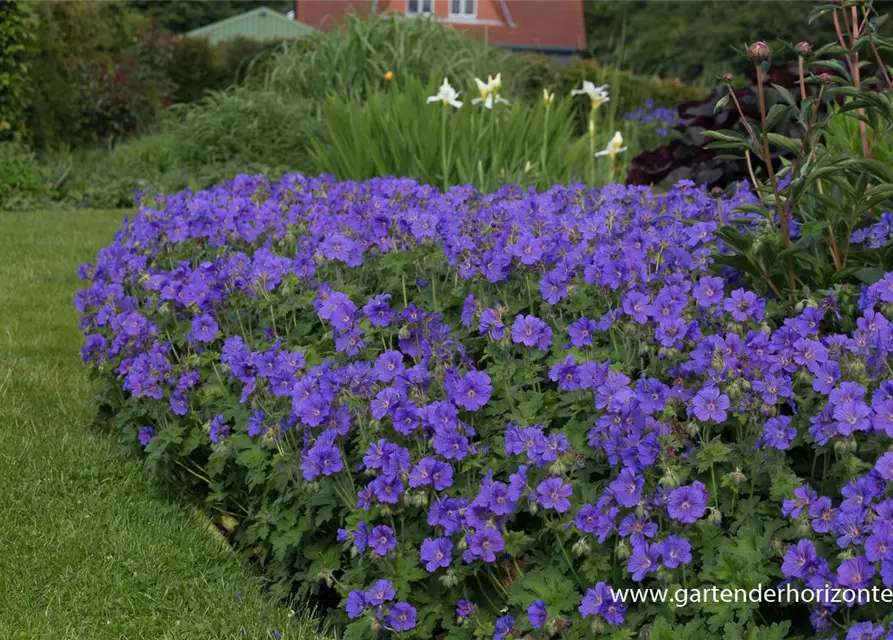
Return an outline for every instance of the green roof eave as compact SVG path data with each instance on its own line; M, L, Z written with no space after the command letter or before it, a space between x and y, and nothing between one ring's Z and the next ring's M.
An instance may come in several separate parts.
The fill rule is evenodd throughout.
M212 36L222 28L231 25L244 21L254 15L261 15L269 17L283 25L287 25L287 28L291 28L295 33L295 37L308 35L315 31L313 27L291 19L267 7L260 7L238 15L232 16L223 20L200 27L186 33L186 37L207 37Z

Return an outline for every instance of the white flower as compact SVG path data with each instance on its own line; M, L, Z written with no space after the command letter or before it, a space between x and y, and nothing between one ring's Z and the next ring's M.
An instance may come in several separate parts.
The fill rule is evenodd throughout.
M617 131L609 142L606 148L602 151L595 153L596 157L610 156L612 162L618 154L626 150L628 148L623 145L623 138L621 133Z
M457 100L459 94L449 83L448 79L444 78L443 84L441 85L437 94L427 98L427 103L441 102L445 105L450 105L458 109L462 107L462 101Z
M475 78L475 82L479 91L480 97L472 100L472 104L476 105L483 103L484 108L491 109L495 103L510 104L509 102L498 95L501 88L501 73L498 73L496 77L488 76L488 80L485 84L480 78Z
M583 84L582 89L576 89L571 91L571 95L586 95L590 98L592 105L592 109L596 109L604 103L609 102L610 98L607 91L609 85L604 85L597 87L590 81L584 81Z
M546 108L550 108L553 104L555 96L555 92L550 92L547 88L543 88L543 101Z

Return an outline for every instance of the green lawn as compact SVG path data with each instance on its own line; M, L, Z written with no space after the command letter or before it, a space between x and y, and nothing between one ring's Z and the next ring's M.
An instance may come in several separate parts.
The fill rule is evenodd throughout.
M298 624L285 608L267 600L261 591L261 582L244 562L206 531L199 517L162 496L136 462L122 460L115 437L91 426L91 389L86 368L79 361L80 338L72 298L78 284L75 271L80 263L93 260L98 250L110 243L123 215L119 212L80 212L74 213L0 214L0 639L35 638L50 640L272 638L278 629L284 638L313 638L312 623Z

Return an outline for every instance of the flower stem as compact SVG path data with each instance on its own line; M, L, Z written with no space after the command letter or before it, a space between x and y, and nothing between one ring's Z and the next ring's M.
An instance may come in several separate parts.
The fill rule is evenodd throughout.
M782 205L776 174L771 159L767 127L767 115L762 65L758 62L755 66L758 88L758 93L761 121L761 133L763 148L764 160L769 176L773 194L780 219L783 244L786 251L790 249L791 245L788 226L788 213ZM792 292L796 287L792 255L787 255L787 271L789 288Z
M448 170L447 149L447 106L444 105L441 116L441 152L442 170L443 190L444 194L448 190L449 184Z
M546 106L545 111L543 129L543 141L540 154L541 160L540 160L543 182L543 187L547 187L551 184L547 167L547 153L549 132L548 128L549 124L550 107Z
M590 154L590 174L589 187L594 189L596 180L596 154L595 115L595 109L593 108L590 112L589 122Z

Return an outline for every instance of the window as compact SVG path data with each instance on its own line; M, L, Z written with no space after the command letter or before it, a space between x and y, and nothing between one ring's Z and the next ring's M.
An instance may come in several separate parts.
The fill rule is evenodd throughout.
M431 15L433 12L433 0L406 0L406 15Z
M450 0L450 16L456 18L476 18L476 0Z

